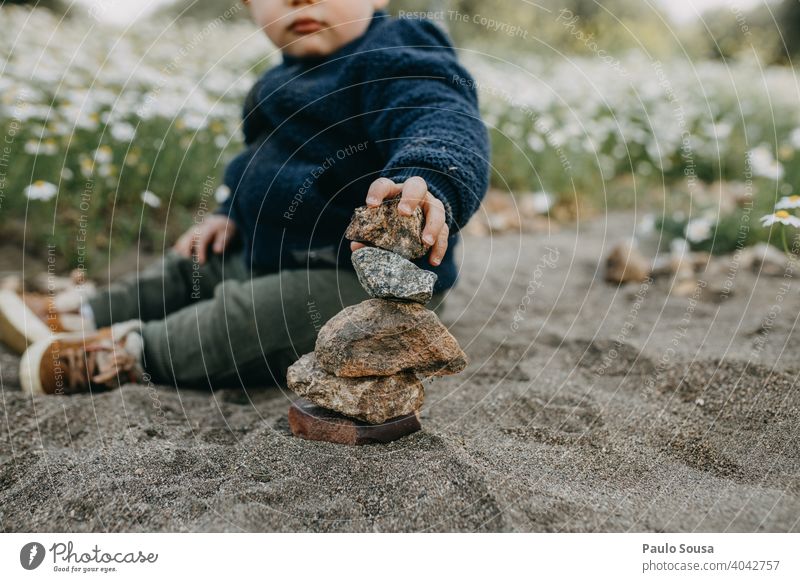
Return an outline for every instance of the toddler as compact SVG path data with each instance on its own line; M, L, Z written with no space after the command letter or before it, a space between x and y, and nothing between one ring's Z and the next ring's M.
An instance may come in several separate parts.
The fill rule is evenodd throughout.
M287 366L313 348L318 329L342 308L367 299L350 263L350 253L361 245L346 241L343 235L356 207L400 197L398 211L409 215L419 206L425 215L424 240L432 249L415 263L438 274L433 304L440 312L445 292L455 284L457 273L452 251L458 240L458 231L478 208L488 184L488 140L469 73L460 65L445 32L428 21L391 18L384 10L389 0L246 0L252 19L282 51L282 62L259 78L247 96L243 110L244 150L227 166L223 180L231 194L214 213L184 234L161 262L93 294L61 295L38 305L33 298L4 296L0 317L3 333L28 345L21 362L21 382L31 393L62 394L141 381L180 386L266 385L282 382Z

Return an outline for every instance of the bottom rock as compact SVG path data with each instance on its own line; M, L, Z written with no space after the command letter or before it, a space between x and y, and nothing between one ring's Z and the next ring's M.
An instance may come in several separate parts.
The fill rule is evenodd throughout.
M293 435L304 439L351 445L359 445L391 442L422 429L417 412L388 420L382 424L370 424L346 417L333 411L318 406L307 400L300 398L291 405L288 412L289 425Z
M401 373L390 376L373 376L357 378L341 378L327 372L320 366L313 352L303 356L287 369L287 386L301 396L320 406L372 424L380 424L391 418L409 414L421 408L424 398L424 389L422 383L412 373Z

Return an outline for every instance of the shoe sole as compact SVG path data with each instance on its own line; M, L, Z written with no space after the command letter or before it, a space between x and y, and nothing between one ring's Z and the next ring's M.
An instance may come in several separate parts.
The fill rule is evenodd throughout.
M3 289L0 293L0 340L2 341L18 354L25 352L29 346L35 342L49 338L52 334L48 326L30 309L16 292Z

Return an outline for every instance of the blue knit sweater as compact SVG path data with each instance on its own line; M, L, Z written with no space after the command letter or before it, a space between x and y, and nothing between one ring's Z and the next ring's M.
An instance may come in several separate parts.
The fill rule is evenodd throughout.
M445 32L428 21L396 19L377 11L365 34L325 57L300 58L284 55L283 62L265 73L256 83L245 101L243 127L246 149L229 163L223 179L232 193L216 212L230 215L243 237L245 259L250 267L261 272L275 272L281 269L340 267L351 269L349 242L342 237L356 207L364 205L369 185L380 176L401 182L414 175L425 179L432 194L444 202L450 234L448 253L439 267L432 267L425 256L414 263L438 274L436 292L452 287L458 275L453 255L460 229L477 209L488 186L489 143L486 130L480 118L474 84L468 72L460 65Z

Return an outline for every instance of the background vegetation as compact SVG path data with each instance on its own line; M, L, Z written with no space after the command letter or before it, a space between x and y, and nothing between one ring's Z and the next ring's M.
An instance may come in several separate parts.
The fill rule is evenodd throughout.
M510 193L545 192L573 212L599 212L618 207L647 209L659 215L656 225L679 238L693 219L709 222L708 237L690 243L719 253L733 249L744 214L755 221L782 196L793 195L800 176L800 97L793 61L800 49L800 4L790 1L762 6L745 14L723 8L680 28L647 3L622 0L539 0L536 8L521 0L488 4L474 0L393 0L394 12L439 11L464 61L478 81L483 111L493 142L493 187ZM0 128L9 142L0 159L0 220L6 239L40 250L52 244L74 264L84 263L98 249L111 256L133 245L159 250L225 195L218 187L225 164L241 147L239 119L242 98L259 73L277 61L276 51L250 23L240 5L208 0L174 3L152 16L153 25L138 25L124 32L54 0L30 12L20 1L0 3L0 17L7 28L21 33L0 35ZM767 237L768 232L752 228L747 243ZM173 23L163 35L166 20Z

